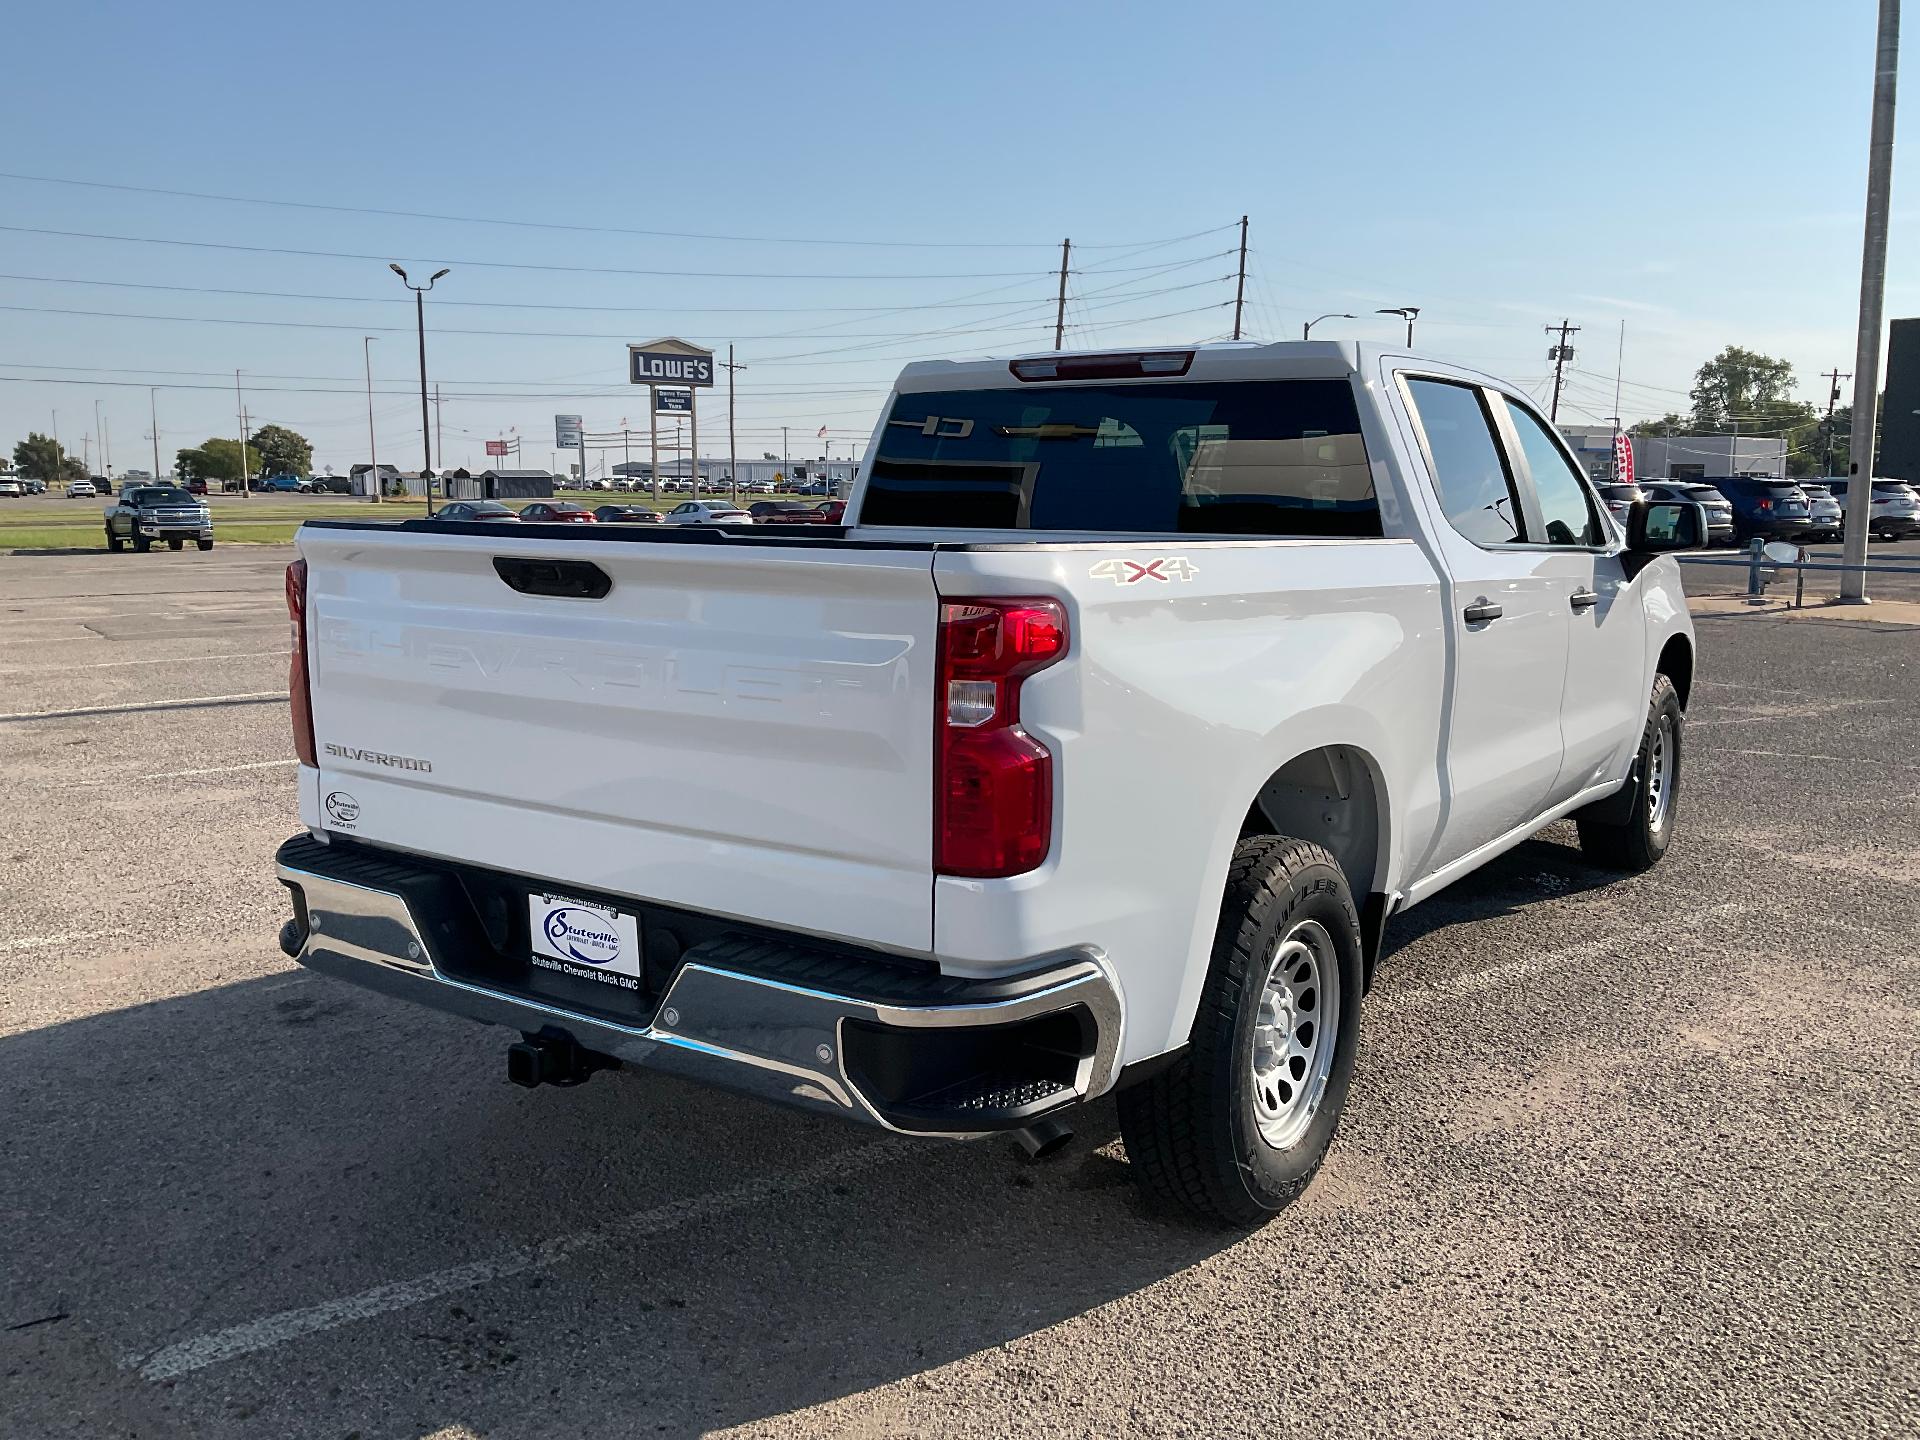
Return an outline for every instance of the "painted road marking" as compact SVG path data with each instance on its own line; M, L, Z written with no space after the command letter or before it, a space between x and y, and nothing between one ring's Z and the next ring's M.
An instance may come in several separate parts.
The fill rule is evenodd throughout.
M13 722L180 709L204 706L236 705L288 700L288 692L277 691L218 696L209 696L107 705L37 712L22 712L0 715L0 722Z
M0 954L69 944L86 943L112 936L114 931L96 931L29 937L12 941L0 941Z
M64 665L55 670L43 668L23 668L0 669L0 675L16 675L39 676L70 669L113 668L129 666L162 664L183 665L234 659L285 656L291 652L284 650L260 651L174 657L147 658L106 662L88 662L78 665Z
M155 773L138 776L138 780L151 780L193 777L292 766L300 764L297 758L289 758L224 766ZM114 783L109 780L98 783Z
M912 1148L906 1141L871 1142L799 1170L750 1180L732 1188L680 1200L527 1246L516 1246L487 1258L376 1287L350 1296L278 1313L161 1347L132 1363L149 1382L174 1379L218 1363L283 1345L305 1337L375 1318L514 1275L550 1269L585 1253L628 1245L692 1224L731 1214L791 1193L833 1183L904 1156Z

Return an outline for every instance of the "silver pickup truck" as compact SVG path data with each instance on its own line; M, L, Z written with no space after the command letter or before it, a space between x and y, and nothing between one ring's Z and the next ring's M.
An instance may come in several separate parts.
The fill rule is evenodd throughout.
M164 540L172 550L179 550L191 539L202 552L213 549L213 523L206 503L176 485L139 485L126 487L116 502L103 512L108 549L118 554L128 543L139 554L148 551L156 540Z

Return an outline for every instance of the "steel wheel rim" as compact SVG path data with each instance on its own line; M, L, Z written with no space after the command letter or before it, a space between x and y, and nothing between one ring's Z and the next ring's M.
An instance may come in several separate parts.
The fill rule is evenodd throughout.
M1646 772L1649 827L1656 834L1666 827L1672 805L1674 773L1674 733L1671 718L1663 714L1656 721L1649 739Z
M1328 931L1315 920L1298 921L1279 941L1269 962L1259 996L1249 1061L1254 1118L1263 1142L1281 1151L1297 1144L1317 1115L1331 1073L1338 1034L1341 1000L1335 948Z

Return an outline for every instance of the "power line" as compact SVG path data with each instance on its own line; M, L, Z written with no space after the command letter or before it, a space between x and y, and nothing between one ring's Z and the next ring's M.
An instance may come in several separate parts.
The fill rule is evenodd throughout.
M464 224L481 224L501 227L722 242L905 249L1050 249L1053 242L959 241L906 241L810 236L758 236L515 220L496 217L451 214L231 195L0 171L0 179L218 202ZM1234 228L1224 225L1144 244L1167 245ZM1131 241L1083 246L1090 249L1127 249L1144 243Z

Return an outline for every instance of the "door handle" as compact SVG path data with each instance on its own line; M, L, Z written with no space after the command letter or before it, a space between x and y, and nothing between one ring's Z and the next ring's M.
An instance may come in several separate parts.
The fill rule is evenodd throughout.
M1504 612L1502 605L1481 601L1466 607L1463 613L1465 621L1470 624L1490 622L1502 617Z
M1569 602L1572 609L1577 612L1590 609L1597 605L1599 597L1596 592L1590 589L1583 589L1573 592L1569 597Z

